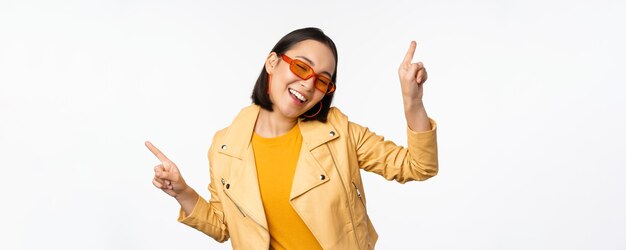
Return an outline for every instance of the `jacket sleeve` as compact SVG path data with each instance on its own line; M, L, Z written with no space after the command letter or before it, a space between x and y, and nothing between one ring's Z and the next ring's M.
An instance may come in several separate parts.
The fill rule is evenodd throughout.
M200 196L191 214L187 215L182 209L180 209L178 221L184 224L194 228L202 232L220 242L226 241L229 237L227 226L225 220L221 201L218 195L216 187L217 180L213 172L213 161L216 150L214 150L216 134L208 154L209 162L209 170L211 178L211 181L208 187L211 195L210 201L208 202Z
M438 155L436 133L436 122L430 119L432 130L421 132L414 132L407 127L408 147L406 148L397 145L372 132L367 128L351 122L349 122L349 127L351 138L355 146L359 167L365 170L379 174L388 180L394 180L403 183L414 180L425 180L438 174Z

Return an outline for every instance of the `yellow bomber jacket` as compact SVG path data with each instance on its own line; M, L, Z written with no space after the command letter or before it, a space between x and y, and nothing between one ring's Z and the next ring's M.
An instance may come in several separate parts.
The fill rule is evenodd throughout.
M438 157L435 122L430 119L432 130L423 132L414 132L407 128L408 145L405 149L359 125L352 122L338 109L334 107L329 112L327 122L311 121L299 122L303 142L297 165L289 201L324 249L374 249L378 236L367 214L365 195L361 179L361 169L381 175L386 179L403 183L414 180L425 180L438 174ZM270 237L259 190L255 163L251 143L251 138L260 107L255 104L241 110L230 126L216 133L208 153L210 174L209 190L211 194L209 202L200 197L191 214L187 215L181 209L178 220L210 236L221 243L231 238L233 249L269 249Z

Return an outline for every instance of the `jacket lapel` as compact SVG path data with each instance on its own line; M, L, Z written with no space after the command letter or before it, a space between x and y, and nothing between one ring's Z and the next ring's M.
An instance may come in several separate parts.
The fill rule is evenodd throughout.
M255 161L251 143L251 138L260 107L256 105L252 105L243 109L229 127L226 135L218 148L218 152L224 154L233 158L228 171L229 175L225 181L229 186L226 192L235 203L244 210L245 215L249 217L266 230L268 230L267 223L261 198L259 187Z
M298 121L303 139L303 143L296 168L290 197L290 201L294 199L315 187L329 181L328 170L323 167L330 168L334 166L333 159L328 147L322 145L339 137L339 135L334 127L329 123L324 123L317 121L310 121L306 122Z

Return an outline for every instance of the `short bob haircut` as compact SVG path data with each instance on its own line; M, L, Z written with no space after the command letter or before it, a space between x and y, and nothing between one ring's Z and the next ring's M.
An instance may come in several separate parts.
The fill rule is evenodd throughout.
M275 52L279 57L298 43L305 40L314 40L327 45L331 50L335 59L335 64L334 73L331 78L336 87L337 68L338 56L336 47L333 41L318 28L310 27L295 30L289 33L279 40L274 47L271 52ZM260 107L269 111L273 111L273 104L267 92L268 78L268 74L264 65L253 89L252 97L253 103L259 105ZM327 117L334 94L335 92L325 95L321 101L322 107L320 112L316 115L312 117L306 117L305 115L311 116L319 110L318 104L317 104L299 117L304 121L315 120L326 122Z

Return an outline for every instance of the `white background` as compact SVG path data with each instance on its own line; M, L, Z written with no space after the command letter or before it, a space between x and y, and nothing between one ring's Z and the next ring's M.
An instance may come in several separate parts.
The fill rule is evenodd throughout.
M438 122L440 175L425 182L398 184L364 172L369 214L380 235L378 249L626 249L626 193L624 147L626 142L625 3L621 1L453 1L340 2L330 1L237 2L197 1L5 1L0 1L0 157L2 192L0 211L0 249L229 249L230 243L222 244L176 221L179 204L150 184L156 159L142 144L149 139L178 164L188 183L208 200L208 163L206 154L214 132L228 125L237 112L251 102L249 96L267 53L282 36L294 29L311 26L321 27L336 43L339 51L338 88L334 104L356 122L401 145L407 145L397 68L411 40L419 42L415 60L424 61L429 73L424 97L429 115Z

